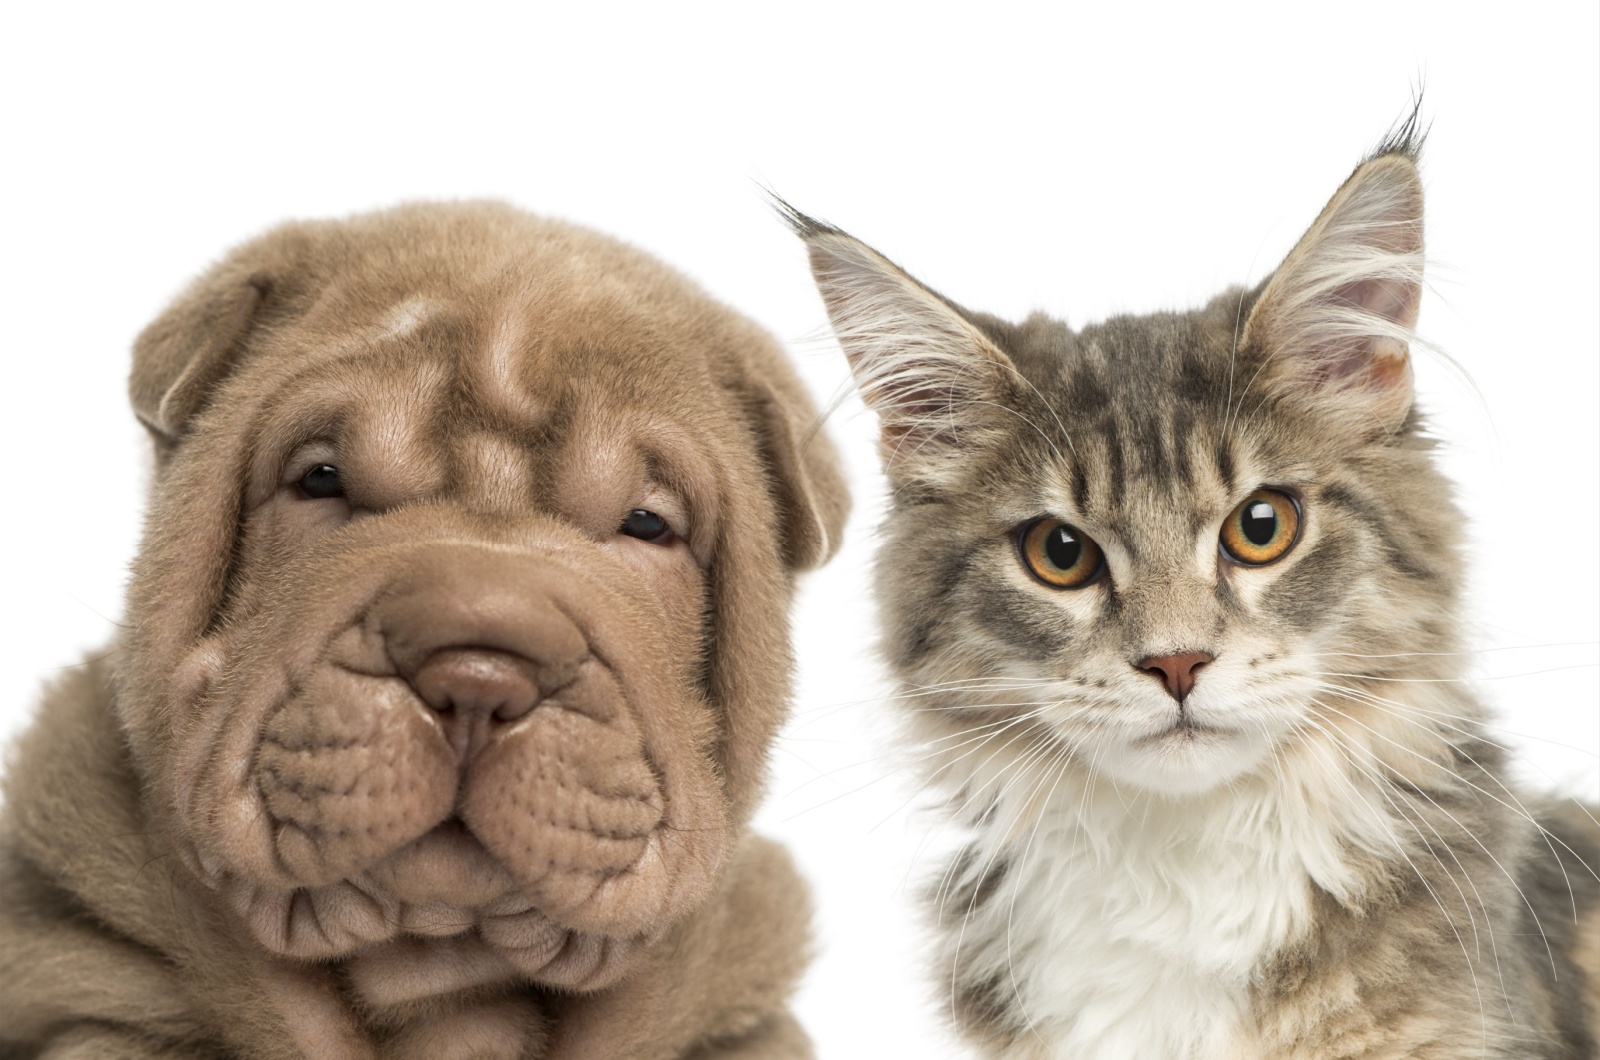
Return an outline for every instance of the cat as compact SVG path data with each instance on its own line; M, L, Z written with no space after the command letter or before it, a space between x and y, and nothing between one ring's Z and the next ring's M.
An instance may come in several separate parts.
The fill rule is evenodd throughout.
M881 420L881 451L892 492L875 579L886 657L900 685L924 783L945 794L964 843L932 895L939 939L937 970L959 1029L985 1056L1085 1060L1595 1057L1600 1025L1600 828L1592 808L1514 791L1463 669L1458 615L1464 574L1459 515L1414 402L1410 357L1423 278L1422 129L1414 111L1354 170L1274 274L1253 289L1232 288L1196 311L1116 317L1078 331L1039 313L1015 325L949 301L843 231L776 202L804 242L829 316L865 401Z

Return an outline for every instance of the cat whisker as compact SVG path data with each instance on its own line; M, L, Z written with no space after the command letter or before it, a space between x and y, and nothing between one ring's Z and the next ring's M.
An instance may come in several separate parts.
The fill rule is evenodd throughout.
M952 973L951 990L952 1018L956 1015L954 1006L959 995L958 978L961 951L965 940L966 929L976 908L985 882L999 855L1007 845L1005 838L1017 824L1025 808L1020 805L1011 813L1011 820L1002 828L991 830L996 839L985 862L971 877L971 895L963 915L952 957ZM994 804L1004 806L1006 793L1029 773L1035 763L1041 760L1050 749L1041 743L1029 748L1022 759L1012 767L1012 777L994 796ZM1035 829L1040 816L1036 814Z
M1009 720L1003 725L975 740L976 746L954 759L943 763L926 778L920 788L916 790L889 815L884 820L891 819L919 797L929 788L937 784L941 776L1013 728L1033 721L1038 714L1025 714ZM969 793L955 811L956 816L963 816L971 804L973 798L982 791L981 786L977 793ZM1009 745L1003 740L981 764L985 766ZM943 751L923 756L924 761L963 747L970 740Z
M1396 794L1372 767L1359 761L1351 748L1345 745L1336 730L1318 725L1318 729L1340 753L1348 765L1373 786L1373 790L1387 802L1397 817L1415 833L1423 851L1427 853L1456 890L1468 917L1474 940L1473 949L1481 954L1482 947L1476 915L1458 881L1421 832L1418 822L1426 826L1448 852L1470 887L1482 913L1491 948L1496 954L1497 968L1498 960L1492 924L1486 905L1470 873L1432 822L1419 812L1413 817L1396 798ZM1432 895L1433 887L1411 861L1397 837L1391 837L1392 846L1406 861ZM1356 799L1368 801L1347 778L1339 777ZM1440 908L1448 920L1449 914L1440 902ZM1435 902L1439 903L1438 895L1434 894Z
M791 726L789 732L798 732L812 725L825 721L844 710L879 706L884 703L905 702L920 698L924 699L959 694L974 694L1013 691L1035 691L1038 683L1018 681L1008 685L997 684L987 685L976 684L968 686L952 685L946 688L939 688L822 705L806 712L805 720ZM932 706L912 704L912 709L922 712L964 712L985 707L987 703ZM1014 704L996 703L996 708Z
M1387 710L1391 717L1423 728L1431 733L1453 751L1495 782L1512 802L1507 802L1458 773L1455 778L1531 824L1547 847L1561 872L1568 891L1574 923L1578 918L1576 895L1564 861L1557 852L1553 844L1560 844L1591 876L1600 882L1600 871L1589 864L1559 836L1547 829L1521 802L1506 784L1496 774L1479 763L1468 751L1437 732L1392 708L1396 705L1379 697L1352 695L1351 691L1328 685L1327 690ZM1483 738L1457 726L1448 726L1478 740ZM1573 799L1573 803L1593 820L1587 809L1580 801ZM1319 704L1327 709L1343 714L1327 704Z
M1367 659L1387 659L1429 657L1453 658L1511 651L1527 651L1600 646L1600 641L1579 641L1575 642L1552 642L1523 645L1503 645L1484 648L1445 652L1432 651L1367 654L1340 651L1306 652L1296 653L1305 657L1328 657L1332 656Z
M959 802L955 804L952 816L966 821L975 802L980 799L985 800L988 808L983 813L988 813L1002 798L1009 785L1004 789L997 789L991 796L986 793L991 784L997 783L1004 777L1003 773L982 781L976 789L964 791ZM1023 749L1022 759L1012 765L1013 770L1021 768L1027 763L1052 749L1047 743L1040 741ZM1001 752L1011 749L1011 742L1003 742L993 749L981 765L986 768ZM949 763L934 774L935 778L953 763Z
M1464 722L1522 740L1537 742L1593 758L1600 758L1600 754L1585 747L1479 720L1469 715L1463 715L1416 706L1408 705L1403 708L1433 718ZM1471 733L1484 742L1510 755L1521 758L1527 758L1515 745L1498 741L1478 732L1452 724L1447 726L1464 734ZM1376 697L1372 702L1388 704L1392 702ZM1342 688L1342 686L1327 685L1328 688ZM1548 779L1554 779L1540 769Z
M1391 717L1425 729L1493 780L1513 801L1515 805L1509 804L1473 784L1463 776L1458 778L1505 808L1518 814L1541 831L1545 830L1498 775L1478 762L1463 748L1435 729L1430 729L1414 718L1407 716L1410 711L1477 724L1473 718L1432 711L1387 699L1369 691L1324 684L1321 689L1383 709ZM1475 730L1444 722L1444 727L1509 753L1516 753L1513 749L1489 739ZM1557 836L1550 837L1563 844L1599 882L1600 873L1588 865ZM1593 822L1600 824L1581 801L1574 798L1571 802Z
M1223 426L1218 438L1217 448L1219 452L1226 443L1229 429L1229 414L1232 404L1233 387L1239 341L1243 323L1243 306L1248 293L1247 289L1241 287L1236 302L1236 312L1229 352L1227 382L1227 391L1223 401L1222 418Z
M1398 817L1412 829L1424 849L1429 852L1442 871L1460 893L1469 918L1473 915L1459 884L1427 842L1414 820L1402 811L1383 783L1363 766L1336 733L1314 719L1307 719L1308 724L1327 738L1326 742L1313 745L1318 751L1329 746L1340 755L1349 766L1374 784L1374 790L1385 799ZM1476 997L1480 1012L1480 1029L1487 1035L1487 1011L1473 961L1454 918L1427 877L1415 863L1390 828L1385 827L1395 852L1404 861L1435 903L1460 948ZM1331 774L1344 783L1357 804L1365 807L1382 822L1382 815L1341 771L1334 766ZM1474 918L1474 939L1478 935Z
M998 727L996 731L974 737L971 729L940 739L964 739L952 747L932 749L887 770L863 784L808 807L784 819L786 822L842 799L859 793L891 777L923 762L951 752L972 743L979 745L966 753L972 754L1007 729L1034 720L1042 712L1042 708L1038 711L1032 711L991 724ZM815 782L876 761L881 763L885 759L868 759L822 773L809 779L787 793L792 796ZM891 819L919 796L920 791L914 791L910 797L883 820ZM934 776L956 764L968 755L963 755L954 761L941 766ZM991 726L979 726L980 730Z
M1058 461L1065 463L1065 458L1053 441L1038 424L1021 412L1006 405L996 402L973 399L969 399L965 404L975 406L990 406L1014 416L1040 436L1053 451Z
M1038 684L1037 680L1025 678L996 675L991 677L975 676L928 684L908 685L903 692L889 695L891 699L906 696L914 697L941 692L991 688L1031 687Z
M1420 787L1412 787L1454 824L1483 851L1512 885L1530 914L1544 942L1553 976L1558 973L1553 950L1536 909L1514 876L1476 834L1430 796ZM1362 722L1350 714L1317 700L1319 706L1336 714L1359 726L1377 738L1432 765L1438 765L1414 750L1393 740ZM1469 786L1504 806L1509 806L1480 787L1454 774Z
M1013 884L1007 910L1005 939L1006 949L1006 967L1014 1001L1029 1033L1040 1041L1045 1042L1029 1012L1017 978L1013 948L1014 930L1014 918L1016 903L1017 889ZM1040 805L1049 805L1062 779L1066 776L1071 762L1063 757L1058 759L1051 773L1050 789L1040 801ZM1045 813L1035 813L1034 825L1018 859L1018 870L1025 868L1039 830L1044 820Z
M1419 812L1415 818L1406 813L1406 808L1397 800L1397 796L1406 800L1408 806L1413 800L1410 790L1398 789L1378 771L1375 763L1364 763L1357 758L1352 747L1347 744L1338 730L1314 719L1311 723L1339 749L1351 767L1359 772L1373 785L1373 789L1412 827L1440 868L1448 874L1448 869L1416 828L1416 822L1421 821L1450 854L1452 859L1472 887L1490 932L1492 942L1492 922L1488 917L1487 909L1468 870L1461 862L1453 847L1426 816ZM1444 811L1418 787L1413 789L1437 809ZM1333 708L1314 700L1317 705L1329 710ZM1457 821L1458 828L1468 831Z
M1378 675L1365 673L1354 673L1330 671L1307 671L1308 676L1335 677L1396 683L1425 684L1464 684L1467 678L1428 678ZM1600 668L1600 661L1570 664L1514 674L1490 675L1472 678L1471 681L1509 680L1577 669L1589 669Z

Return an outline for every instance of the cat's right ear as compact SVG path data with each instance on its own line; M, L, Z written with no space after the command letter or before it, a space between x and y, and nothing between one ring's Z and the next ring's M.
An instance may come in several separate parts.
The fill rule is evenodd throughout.
M1423 194L1416 161L1423 137L1414 115L1345 181L1266 285L1244 327L1244 345L1263 358L1263 377L1287 396L1350 423L1354 436L1393 433L1406 421L1413 399L1409 351L1421 296L1423 267Z
M774 198L779 213L808 246L811 267L836 335L864 400L881 421L884 464L891 477L936 481L993 430L1002 428L1016 370L1008 357L952 305L863 242Z

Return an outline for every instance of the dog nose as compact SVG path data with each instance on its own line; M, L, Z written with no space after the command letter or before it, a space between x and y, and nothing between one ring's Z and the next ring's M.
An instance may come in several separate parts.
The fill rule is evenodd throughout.
M526 659L500 651L452 648L439 651L426 660L411 677L413 688L434 713L463 763L469 760L503 728L530 713L543 698L536 666Z
M1214 660L1214 656L1201 650L1146 657L1135 664L1137 669L1161 678L1169 694L1181 704L1193 688L1195 681L1195 671Z
M502 729L574 683L591 655L588 635L574 616L583 592L592 592L565 567L537 554L487 551L469 546L441 545L398 577L395 584L376 601L363 622L378 632L389 661L432 711L464 762L481 749Z

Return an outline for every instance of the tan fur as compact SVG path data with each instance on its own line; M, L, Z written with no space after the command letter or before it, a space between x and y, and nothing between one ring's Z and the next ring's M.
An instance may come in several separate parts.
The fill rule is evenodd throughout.
M771 339L650 258L599 235L490 204L407 207L345 221L288 225L238 249L193 284L139 339L129 392L158 452L149 523L130 587L126 632L110 653L59 680L9 760L0 844L0 1056L334 1058L806 1056L810 1048L784 1003L807 958L806 889L782 850L745 832L790 683L786 612L795 573L823 561L837 545L848 498L808 398ZM647 541L618 530L635 508L659 513L673 532ZM307 471L334 466L341 491L318 497Z

